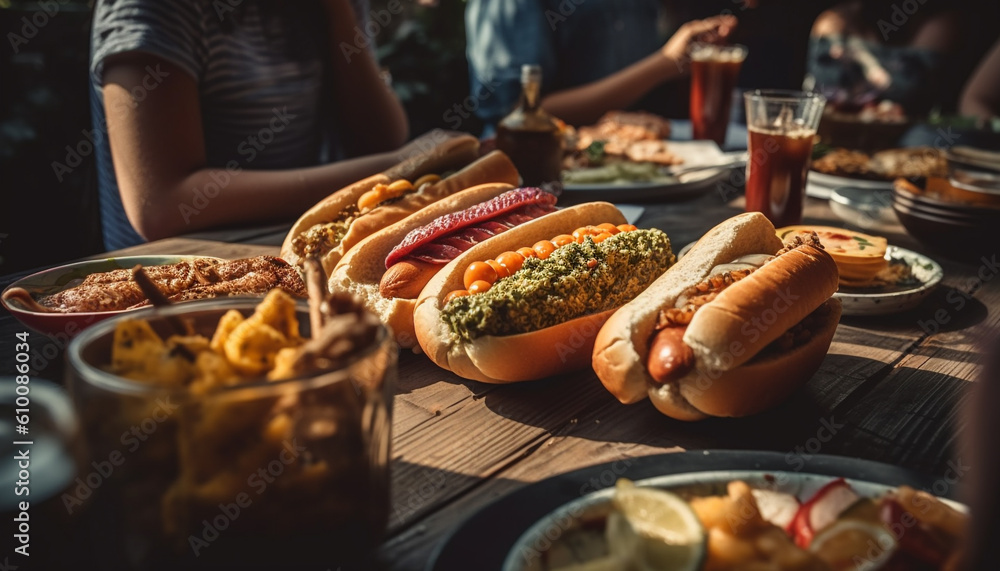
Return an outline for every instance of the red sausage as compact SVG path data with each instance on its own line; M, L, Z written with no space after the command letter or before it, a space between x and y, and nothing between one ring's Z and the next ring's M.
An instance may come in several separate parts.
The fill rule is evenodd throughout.
M664 384L682 377L694 367L694 356L692 350L683 341L683 337L686 327L675 327L663 328L653 337L647 363L648 371L655 381Z

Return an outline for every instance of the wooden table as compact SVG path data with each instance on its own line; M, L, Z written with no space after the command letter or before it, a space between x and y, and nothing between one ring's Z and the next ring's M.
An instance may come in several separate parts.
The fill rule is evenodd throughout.
M978 263L959 263L933 254L946 270L942 286L917 310L886 318L843 318L822 369L789 402L771 411L746 419L715 419L691 425L661 416L648 402L627 406L618 403L588 370L537 382L498 386L466 381L436 367L422 355L402 354L394 411L392 451L392 509L388 537L377 554L383 569L416 571L424 568L435 546L469 514L509 492L550 476L588 465L644 455L691 449L771 450L790 455L816 453L850 456L887 462L941 477L958 472L959 481L972 460L958 452L969 382L979 377L983 352L977 344L998 328L1000 285L994 258ZM722 187L688 203L648 204L638 226L662 228L671 236L676 251L721 220L742 211L742 198ZM227 232L164 240L125 250L118 254L200 254L230 258L277 252L285 227L255 231ZM55 355L34 375L61 381L63 340L41 340L35 334L33 348ZM13 334L22 327L7 313L0 317L0 375L12 370ZM842 226L824 201L807 199L806 222ZM924 252L898 225L886 225L872 230L898 245ZM18 276L0 278L1 288Z

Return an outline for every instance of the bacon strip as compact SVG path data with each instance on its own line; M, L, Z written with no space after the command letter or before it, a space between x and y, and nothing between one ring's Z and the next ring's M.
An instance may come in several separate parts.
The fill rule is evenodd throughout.
M407 234L398 246L389 253L386 259L387 269L408 256L435 263L445 263L473 245L513 226L555 210L556 196L537 188L522 188L506 192L490 200L462 211L441 216L432 222ZM469 234L460 234L456 231L471 228ZM443 256L457 250L449 259ZM447 241L441 240L447 236Z

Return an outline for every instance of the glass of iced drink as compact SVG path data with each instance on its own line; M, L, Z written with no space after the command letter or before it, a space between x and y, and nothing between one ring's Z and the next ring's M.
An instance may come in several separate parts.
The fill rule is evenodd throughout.
M232 568L334 568L364 560L381 539L389 513L390 414L396 373L397 347L385 328L358 311L341 311L319 335L312 334L308 309L294 301L266 306L260 299L232 297L178 304L162 309L136 311L95 325L75 338L69 349L67 378L96 474L83 482L92 488L74 492L93 509L94 548L102 557L102 568L154 571ZM342 355L334 358L312 343L329 341ZM193 334L179 334L177 324L187 323ZM302 362L301 372L286 365Z
M694 139L713 139L721 148L724 143L729 121L732 96L742 64L748 53L748 49L741 45L719 45L700 43L694 43L690 49L691 65L691 79L690 112Z
M779 90L756 90L744 94L749 134L746 191L746 210L763 212L777 228L801 222L806 178L817 128L826 100L817 93Z

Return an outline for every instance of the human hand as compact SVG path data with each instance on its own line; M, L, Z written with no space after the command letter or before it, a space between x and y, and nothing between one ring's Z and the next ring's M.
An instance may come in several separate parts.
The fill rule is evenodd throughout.
M681 71L686 70L689 57L688 53L691 43L696 41L710 43L721 43L730 35L737 25L737 17L730 15L720 15L700 20L695 20L686 23L679 28L661 49L661 54L678 67Z

